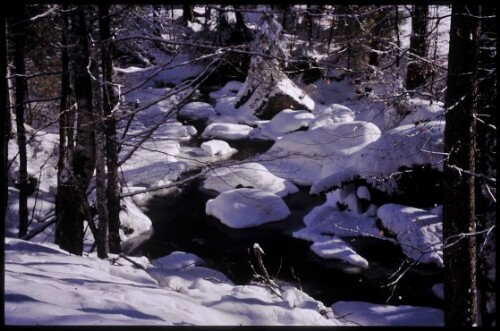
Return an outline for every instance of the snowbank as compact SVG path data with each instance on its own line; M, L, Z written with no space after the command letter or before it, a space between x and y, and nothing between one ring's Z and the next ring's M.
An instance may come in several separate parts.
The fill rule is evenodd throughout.
M422 209L395 204L385 204L380 207L377 214L384 226L390 231L397 235L397 239L405 255L416 261L423 263L434 263L443 268L442 221L440 216Z
M404 125L388 131L379 136L378 139L351 147L348 144L336 151L333 147L324 162L320 181L342 172L344 177L350 173L367 179L370 184L379 189L392 194L397 188L393 178L385 181L380 180L396 172L403 166L409 167L428 164L442 171L444 122L432 121L417 126L413 125ZM328 188L325 184L322 189Z
M229 191L222 193L214 199L207 201L206 208L206 214L211 215L217 218L224 224L233 228L242 228L253 227L268 223L282 220L290 215L290 211L284 201L278 196L272 193L260 189L243 188Z
M444 314L443 310L427 307L381 305L366 302L350 301L339 301L331 306L332 310L336 316L344 316L339 320L353 323L350 325L361 326L444 326Z
M179 252L174 252L168 256L152 262L143 257L132 258L142 269L136 268L127 260L111 255L109 260L98 259L94 253L89 256L73 256L51 244L38 244L8 237L5 241L5 325L87 325L91 326L114 325L201 325L343 325L335 319L327 319L319 313L327 307L306 294L290 286L283 286L278 290L283 298L277 296L262 285L254 284L235 286L221 273L198 265L202 262L196 255Z

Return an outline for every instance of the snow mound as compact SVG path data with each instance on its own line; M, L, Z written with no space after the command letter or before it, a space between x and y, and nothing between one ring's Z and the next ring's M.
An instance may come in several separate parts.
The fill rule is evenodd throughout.
M290 215L290 211L284 201L278 196L270 192L259 189L243 188L229 191L222 193L214 199L209 200L206 205L206 214L211 215L217 218L224 224L233 228L245 228L258 226L270 222L281 221Z
M134 202L131 197L124 197L122 201L123 206L119 213L120 221L120 229L119 231L121 240L125 241L148 231L152 228L152 223L150 219L140 210Z
M235 140L248 138L249 133L253 128L249 126L243 124L223 123L210 123L205 129L201 136L203 138L218 138L230 140Z
M398 125L416 124L421 122L430 121L436 120L440 118L443 119L445 113L444 108L442 103L436 102L431 103L427 100L420 99L416 98L417 99L410 99L410 107L411 111Z
M397 239L402 248L404 254L416 261L424 263L434 263L443 268L442 220L440 216L422 209L395 204L386 204L379 207L377 214L385 227L390 231L397 235Z
M286 133L292 132L308 126L311 121L315 119L314 115L307 111L302 110L298 110L284 109L273 117L270 121L266 122L262 122L259 126L261 130L261 135L274 140L279 137Z
M346 122L350 122L354 121L355 115L353 111L349 108L343 105L337 104L333 104L328 107L315 111L314 114L317 117L309 124L309 129L312 130L322 126L326 126L335 123Z
M281 197L297 192L298 188L294 184L287 180L276 176L260 163L252 162L247 162L242 164L230 165L226 167L217 168L210 172L204 182L204 188L214 190L218 192L223 192L235 189L241 187L246 187L257 188L271 192Z
M297 185L304 186L309 186L317 180L318 180L321 170L321 162L310 157L298 155L290 154L278 149L272 150L272 147L269 151L260 155L255 158L260 163L265 166L268 170L278 177L286 179Z
M284 136L278 140L271 150L280 149L287 153L313 157L318 157L335 156L340 158L349 156L354 153L361 150L381 137L380 129L372 123L367 122L353 121L354 122L336 123L332 123L312 130L306 131L293 132Z
M180 109L179 114L181 116L190 119L198 120L201 119L207 119L211 117L216 115L215 111L213 106L207 103L203 102L191 102L186 105Z
M218 140L214 139L214 140L207 141L202 143L200 147L203 150L209 155L224 155L231 154L236 152L236 149L230 147L230 145L226 142L222 140Z
M433 121L420 125L405 125L387 131L371 142L363 143L350 148L346 144L335 152L335 148L325 148L331 152L325 159L321 175L320 181L343 172L344 177L350 173L366 179L374 187L392 194L396 188L394 180L381 181L380 179L398 171L402 166L409 167L428 164L442 171L444 122ZM328 187L322 182L317 188L323 190ZM338 183L338 178L336 180L328 179L332 185Z
M191 125L184 125L176 120L175 122L169 122L159 127L156 131L157 136L166 139L172 139L184 141L191 139L195 135L198 133L195 127Z
M420 307L403 305L399 306L375 304L366 302L350 301L339 301L330 306L336 316L345 316L339 320L345 320L352 323L357 326L444 326L444 314L443 310L429 307Z
M353 212L339 211L336 206L333 206L326 204L314 208L311 212L304 217L304 222L308 227L316 229L322 233L344 237L361 236L380 237L380 232L376 226L376 219L372 217L367 217Z
M337 237L333 237L333 239L325 241L315 243L311 245L311 249L314 253L323 258L330 259L339 259L346 262L356 266L363 267L368 267L368 261L355 252L346 242L341 239Z

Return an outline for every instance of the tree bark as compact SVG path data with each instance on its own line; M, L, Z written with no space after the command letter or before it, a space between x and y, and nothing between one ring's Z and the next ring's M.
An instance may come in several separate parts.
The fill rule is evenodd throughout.
M453 5L450 32L450 47L448 61L448 72L446 106L445 151L448 155L444 165L443 234L444 247L443 248L445 269L444 280L445 302L445 325L449 327L454 326L471 326L478 325L476 271L476 233L474 177L466 172L474 173L475 169L477 94L477 74L479 35L479 6Z
M83 252L84 220L93 228L93 221L86 195L86 191L95 166L95 141L93 125L92 93L91 78L87 68L90 59L85 14L83 6L79 6L70 12L71 23L68 41L71 46L69 55L71 60L71 68L70 75L77 106L78 116L69 116L68 126L73 126L72 120L77 119L77 126L75 144L74 149L72 145L73 141L68 140L68 155L60 174L56 203L57 222L55 236L56 242L61 248L80 256ZM68 137L73 136L69 132ZM94 235L98 236L93 229Z
M19 173L18 177L19 199L19 237L25 236L28 231L28 208L27 204L28 192L27 193L28 185L27 158L26 143L26 133L24 125L24 99L27 86L26 82L24 42L25 34L25 23L26 17L24 4L17 4L14 13L14 18L11 31L13 35L14 45L15 88L15 106L16 118L17 140L19 152Z
M69 108L69 97L71 92L69 72L68 39L68 14L67 16L68 5L63 4L61 16L62 21L61 28L61 69L62 73L61 78L61 96L59 114L59 134L58 177L59 178L64 167L64 163L67 158L69 140L68 136L70 132L69 127L70 124L68 115L71 110ZM59 180L58 185L59 187Z
M100 36L102 44L101 48L103 83L103 89L102 93L103 99L103 108L105 119L104 123L106 139L105 143L106 149L107 181L107 189L106 193L109 224L109 251L118 255L121 251L119 230L120 228L120 220L119 216L120 210L120 194L118 164L118 145L116 129L116 119L113 110L117 102L113 92L112 79L113 70L111 57L112 49L110 27L109 6L104 4L99 4L100 26Z
M187 26L188 22L193 22L194 20L194 9L193 5L185 3L183 5L183 16L182 16L184 24Z
M414 5L414 8L412 18L412 31L410 39L410 53L413 54L409 56L407 68L406 86L407 90L413 90L425 84L426 80L427 63L419 58L425 58L427 54L427 29L429 10L428 5Z
M9 135L8 124L10 120L9 115L9 110L7 107L7 95L8 91L7 72L6 24L4 10L0 14L0 19L3 25L0 32L0 36L2 51L2 56L0 68L1 85L0 98L0 105L2 112L2 122L0 126L1 148L1 174L0 185L2 192L2 198L1 202L0 215L2 222L1 224L6 225L6 214L8 199L8 178L7 174L8 160L8 141Z
M496 321L496 231L487 231L493 228L496 223L496 184L490 180L496 178L496 168L497 134L496 130L497 116L497 76L496 71L497 63L496 59L497 53L497 35L498 23L496 18L497 10L495 4L483 4L481 10L481 16L485 18L481 19L481 34L479 52L479 88L477 136L476 172L482 176L476 179L476 210L478 230L486 233L478 238L478 257L479 261L478 278L478 287L481 292L479 299L481 325L485 327L495 327Z

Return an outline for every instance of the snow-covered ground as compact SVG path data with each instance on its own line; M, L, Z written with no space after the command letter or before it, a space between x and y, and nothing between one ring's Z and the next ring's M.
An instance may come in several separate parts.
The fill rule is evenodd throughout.
M161 123L151 136L121 167L125 193L172 183L188 170L207 169L203 186L219 195L206 203L206 214L214 216L229 227L244 228L284 220L291 212L282 198L297 191L299 186L310 187L311 194L326 194L327 201L304 217L304 227L292 235L311 242L311 250L323 259L338 259L362 268L369 266L369 262L344 241L342 237L367 236L395 242L410 259L442 266L441 217L439 206L429 210L393 204L378 206L372 203L369 188L346 183L355 178L363 178L370 184L388 192L396 189L391 177L401 165L429 164L440 171L444 122L442 104L418 99L410 100L411 112L404 116L383 119L381 105L369 98L352 99L354 85L346 79L332 84L317 81L315 93L307 96L308 110L284 110L268 121L260 121L246 111L237 111L234 107L236 94L244 84L233 82L210 94L212 104L196 101L181 107L180 114L185 118L207 120L209 124L202 133L181 122L169 110L183 95L173 95L165 99L171 88L158 88L152 83L126 95L123 101L145 105L158 98L165 98L137 115L125 138L130 144L139 141L135 134ZM5 248L5 323L12 325L298 325L442 326L444 322L442 310L426 307L395 306L343 300L328 307L291 285L270 286L259 283L235 285L224 274L201 266L204 261L190 253L177 252L153 261L143 257L133 259L142 269L125 259L113 255L107 260L99 260L94 253L74 257L54 246L53 227L49 227L30 241L17 239L17 189L9 187ZM52 217L56 187L57 131L51 128L36 132L28 145L29 172L39 177L40 191L28 199L32 220L30 230ZM125 242L150 231L151 221L140 208L153 193L143 193L123 200L121 237ZM221 167L213 166L217 161L226 160L235 152L231 141L250 137L276 141L269 151L243 162ZM188 59L181 56L171 69L162 71L157 80L175 77L175 84L203 70L201 65L179 66ZM148 77L155 69L123 68L119 71L133 85ZM386 238L377 225L377 216L396 238ZM207 140L196 147L183 144L199 135ZM9 171L11 183L19 166L15 159ZM9 156L15 155L18 147L12 139L9 143ZM94 240L87 231L85 243L87 252ZM132 150L132 145L124 146L120 156L125 157ZM382 177L390 178L381 185L377 179ZM301 90L294 85L293 94Z

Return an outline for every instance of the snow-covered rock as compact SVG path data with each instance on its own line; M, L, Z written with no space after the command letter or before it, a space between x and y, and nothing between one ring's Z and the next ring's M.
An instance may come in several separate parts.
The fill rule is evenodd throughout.
M271 172L275 175L281 178L286 179L297 185L304 186L308 186L318 180L321 172L322 166L321 162L310 157L292 154L290 154L282 150L271 150L255 158L260 163L266 167Z
M261 133L264 137L275 139L281 136L286 133L292 132L298 130L302 128L308 127L309 123L315 118L313 114L307 111L302 110L298 110L284 109L273 117L270 121L261 123L258 127L262 130Z
M259 189L243 188L229 191L222 193L214 199L209 200L206 205L206 214L211 215L217 218L224 224L233 228L244 228L258 226L270 222L281 221L290 215L290 211L284 201L278 196L270 192Z
M338 178L330 177L342 173L342 177L357 176L367 179L368 183L381 190L392 193L397 189L395 179L391 178L385 181L380 180L398 171L402 166L411 167L417 165L429 165L442 171L444 122L438 121L432 121L418 126L412 125L399 126L380 135L380 131L377 139L349 147L347 138L346 144L339 146L338 150L327 148L330 152L323 164L320 181L329 178L328 183L338 184ZM322 184L318 189L325 189L326 185Z
M379 207L377 214L384 226L389 230L397 235L397 239L402 248L404 254L416 261L424 263L434 263L443 268L442 220L440 216L422 209L396 204L386 204Z
M211 117L216 115L215 111L213 106L207 103L203 102L195 101L197 102L192 102L187 104L179 110L179 115L189 119L199 120L197 119L207 119Z
M313 112L316 118L310 123L309 127L310 131L319 127L341 122L349 122L354 121L355 115L353 111L349 108L343 105L339 104L333 104L329 106Z
M298 188L294 184L287 180L276 176L260 163L252 162L244 162L246 163L231 165L215 169L207 174L207 177L204 182L204 188L214 190L218 192L223 192L235 189L240 187L253 188L257 188L271 192L281 197L297 192Z
M347 243L338 237L335 236L331 239L326 241L316 242L311 245L311 249L314 253L323 258L330 259L338 259L356 266L363 267L368 267L369 264L368 261L355 252Z
M208 141L204 142L200 145L201 149L205 151L208 155L224 155L231 154L237 151L236 150L236 149L230 147L230 145L226 142L222 140L213 139L215 140L213 140Z
M205 129L201 136L203 138L218 138L230 140L234 140L243 139L247 138L250 132L253 128L247 125L242 124L224 123L210 123Z

